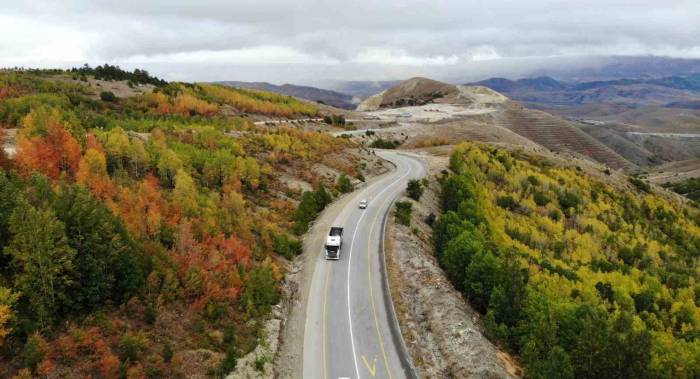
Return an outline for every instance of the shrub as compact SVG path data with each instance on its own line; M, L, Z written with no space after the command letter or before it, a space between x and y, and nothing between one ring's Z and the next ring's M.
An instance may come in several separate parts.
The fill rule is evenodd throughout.
M35 372L38 364L43 361L47 351L48 346L46 341L44 339L39 333L35 333L29 337L24 347L22 356L23 364L33 372Z
M218 377L225 377L236 368L237 364L237 360L238 354L236 349L234 345L232 345L227 348L226 353L224 358L220 364L218 370Z
M417 179L413 179L408 181L407 188L407 193L409 197L417 201L419 200L422 195L424 191L423 185L421 181Z
M248 314L255 315L265 315L270 311L271 305L275 304L279 301L280 295L272 269L269 265L264 264L255 267L251 270L241 301L247 308Z
M331 125L340 126L344 126L346 123L345 117L342 115L327 115L323 117L324 123Z
M116 101L117 98L113 92L109 91L104 91L100 93L100 99L105 102L112 102Z
M326 205L330 203L332 199L330 194L326 191L324 186L322 184L315 192L307 191L302 194L302 198L293 216L295 223L293 227L294 234L300 235L304 233L308 230L310 222L324 209Z
M645 181L640 178L636 177L629 177L629 182L634 185L637 189L643 192L647 193L651 192L651 188L649 184Z
M434 223L436 220L436 216L434 213L430 213L425 219L424 222L428 225L432 227Z
M578 208L578 207L581 202L581 196L576 193L572 191L567 190L559 194L558 200L561 207L565 212L570 208L574 208L574 209Z
M263 355L256 357L254 364L256 370L262 372L264 368L265 365L268 361L267 357Z
M408 201L400 201L395 203L396 210L396 214L397 222L401 224L406 226L410 226L411 217L412 211L412 203Z
M400 141L396 140L384 140L383 138L379 138L375 140L369 145L370 148L389 149L396 149L401 143Z
M146 335L142 332L138 332L136 333L127 333L123 336L121 340L120 345L121 356L123 360L127 360L133 362L137 361L141 353L147 346L147 339Z
M518 202L510 195L506 195L508 196L499 196L496 201L497 205L502 208L506 209L510 211L514 211L518 206Z
M336 184L336 188L342 193L347 193L353 191L353 187L351 182L349 178L345 174L341 174L338 179Z
M166 342L163 348L162 356L165 363L166 362L167 363L171 361L173 357L174 353L171 344Z
M272 239L272 247L275 252L281 255L290 260L295 256L302 252L302 245L300 241L286 233L281 234L273 234Z
M539 206L543 206L547 205L550 201L549 197L543 192L537 190L534 194L534 202Z

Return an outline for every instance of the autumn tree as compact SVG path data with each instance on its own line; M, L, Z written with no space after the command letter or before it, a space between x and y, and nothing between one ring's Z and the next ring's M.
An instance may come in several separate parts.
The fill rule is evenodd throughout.
M17 168L26 175L33 171L38 171L55 180L59 178L61 173L65 173L71 178L77 170L81 154L80 146L74 137L65 129L60 115L57 110L39 110L30 112L24 119L25 128L21 132L18 138L18 147L15 159Z
M104 154L93 148L89 148L80 160L76 177L76 181L90 189L93 194L97 197L103 199L112 198L115 194L115 188L107 172L106 160Z
M183 169L179 169L175 177L175 184L172 195L173 195L173 200L182 211L185 216L190 217L196 216L198 209L199 209L198 204L197 188L191 176Z
M11 289L3 287L0 287L0 347L4 346L4 341L7 336L12 330L9 324L11 319L14 315L13 308L16 303L18 298L18 294L13 293Z
M182 167L182 162L178 156L173 151L169 149L165 149L160 155L157 166L158 174L162 181L165 186L172 188L175 184L175 177L177 173Z

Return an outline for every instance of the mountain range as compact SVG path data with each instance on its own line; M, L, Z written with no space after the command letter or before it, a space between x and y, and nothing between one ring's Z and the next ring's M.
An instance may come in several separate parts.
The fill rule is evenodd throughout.
M472 83L470 85L482 85L503 93L515 100L524 102L551 105L578 105L590 103L603 103L622 104L632 106L656 105L678 107L688 103L694 107L696 102L700 100L700 74L685 74L658 78L619 79L603 81L580 82L576 83L560 81L547 76L514 80L503 78L494 78Z

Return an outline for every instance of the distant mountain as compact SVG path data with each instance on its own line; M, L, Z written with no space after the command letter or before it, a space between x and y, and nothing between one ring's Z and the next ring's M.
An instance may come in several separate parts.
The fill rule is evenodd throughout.
M632 79L622 79L573 83L556 80L550 77L542 77L513 80L502 78L494 78L470 84L485 86L507 95L513 99L524 102L552 105L578 105L592 103L601 103L624 104L632 106L659 105L674 104L669 106L675 106L700 100L700 74L687 74L660 78Z
M700 59L688 59L653 56L615 56L613 57L582 58L582 63L568 61L563 64L552 64L548 67L532 70L526 76L532 77L549 76L561 81L570 82L581 82L604 81L628 78L649 79L700 73Z
M354 109L360 101L360 99L351 95L334 91L314 87L289 84L277 85L265 82L222 81L217 83L227 86L239 88L254 89L280 93L316 102L319 102L339 108L346 109Z
M328 81L319 85L320 87L358 97L363 99L376 94L384 90L392 87L400 83L400 80L393 80L391 81Z
M680 108L689 109L700 110L700 100L697 100L693 101L688 101L674 102L666 104L666 107L671 108Z
M516 80L516 81L504 78L493 78L469 84L470 85L481 85L492 89L496 91L505 93L520 92L543 91L555 91L568 89L570 85L547 76L529 79L531 78Z

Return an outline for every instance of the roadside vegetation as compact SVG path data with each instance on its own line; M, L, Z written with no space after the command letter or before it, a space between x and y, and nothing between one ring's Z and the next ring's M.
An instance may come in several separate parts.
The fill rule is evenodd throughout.
M435 251L439 262L454 285L484 317L487 335L521 357L530 378L690 378L700 376L700 289L697 271L700 248L700 216L696 210L651 193L651 189L633 182L635 189L622 190L590 177L575 169L556 167L543 159L474 144L463 144L456 148L450 159L451 172L441 178L443 214L433 223Z
M309 223L331 198L322 181L310 173L313 163L334 167L349 176L357 176L357 168L332 154L353 145L350 141L290 127L258 128L246 118L225 116L221 109L232 106L240 114L251 112L285 117L316 114L313 107L284 96L185 83L163 83L139 70L127 75L110 66L72 71L78 75L157 84L154 91L123 98L96 94L89 86L64 80L65 71L0 71L0 128L17 128L17 153L12 159L0 154L0 376L83 377L183 377L193 375L223 376L235 367L236 359L252 350L264 338L263 323L280 296L280 284L285 274L279 262L301 252L301 244L293 234L303 234ZM304 194L288 190L274 173L285 170L296 172L316 189Z
M409 201L397 201L395 204L395 215L398 223L406 226L410 226L411 217L412 213L412 206L413 204Z
M386 140L382 138L378 138L370 143L369 147L371 148L388 149L395 149L402 144L401 143L401 142L397 140Z
M327 124L337 126L344 126L346 125L346 121L344 116L342 115L334 115L336 114L332 115L324 116L324 122Z
M406 191L408 196L414 200L419 201L424 191L424 185L422 181L418 179L412 179L408 181Z

